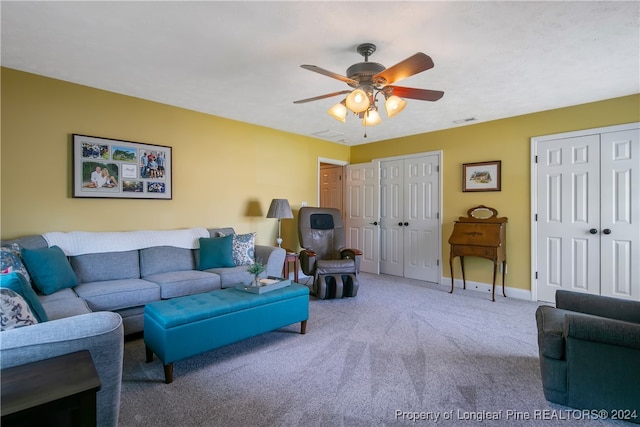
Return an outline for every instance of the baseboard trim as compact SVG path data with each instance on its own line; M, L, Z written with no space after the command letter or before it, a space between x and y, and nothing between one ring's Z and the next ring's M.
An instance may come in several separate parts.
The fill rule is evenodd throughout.
M507 286L505 292L507 297L531 301L532 299L532 294L530 290L515 288ZM466 290L477 291L475 292L492 293L492 285L485 283L466 280ZM463 283L462 279L454 279L454 293L457 289L463 290ZM448 286L450 289L451 283L451 278L447 277L442 277L440 283L440 284ZM495 293L497 298L498 296L502 296L502 285L496 284Z

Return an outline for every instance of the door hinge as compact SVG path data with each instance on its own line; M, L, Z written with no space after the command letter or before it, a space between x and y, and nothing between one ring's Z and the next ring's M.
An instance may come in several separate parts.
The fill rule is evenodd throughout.
M340 174L339 177L338 175L340 182L342 178L342 177Z
M440 170L440 166L438 165L436 165L436 172L439 172Z
M436 212L436 219L437 219L441 218L439 216L439 212Z
M535 155L535 158L534 163L536 163L537 165L538 161L538 155Z
M436 260L436 265L439 266L440 265L439 260L440 259Z
M534 217L534 220L537 221L538 221L538 214L536 213Z
M535 274L535 278L537 281L538 277L538 273L536 270Z

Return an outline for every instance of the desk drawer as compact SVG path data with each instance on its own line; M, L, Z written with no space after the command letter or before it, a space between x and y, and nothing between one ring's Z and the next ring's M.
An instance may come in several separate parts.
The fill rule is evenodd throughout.
M452 245L451 252L451 256L473 256L485 258L490 259L494 259L496 255L496 248L479 246L472 246Z

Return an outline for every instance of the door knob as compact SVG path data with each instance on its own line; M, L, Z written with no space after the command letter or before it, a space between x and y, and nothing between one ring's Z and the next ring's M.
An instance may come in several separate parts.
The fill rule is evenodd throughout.
M376 226L378 225L378 222L376 221L373 222L368 224Z
M588 231L592 234L597 234L598 230L594 228L593 228Z
M407 226L410 224L408 222L403 222L405 223L402 225Z
M611 234L611 230L609 229L605 229L604 228L603 233L607 235Z
M403 226L403 224L404 223L400 222L399 221L398 226Z

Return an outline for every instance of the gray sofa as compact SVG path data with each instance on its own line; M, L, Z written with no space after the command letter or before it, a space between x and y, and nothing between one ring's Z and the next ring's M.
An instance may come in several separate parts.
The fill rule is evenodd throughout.
M79 351L85 350L89 351L101 382L101 387L96 396L97 416L97 425L103 427L117 427L120 403L123 351L123 334L122 319L118 314L110 312L96 312L74 316L1 332L0 367L4 369Z
M640 302L559 290L556 293L556 307L544 305L539 307L536 312L541 375L544 394L547 400L575 408L592 411L607 410L609 417L640 423L640 328Z
M116 426L119 414L124 335L143 331L144 306L149 302L216 290L252 281L253 275L248 272L248 265L198 270L200 250L162 245L123 251L112 251L66 256L78 280L78 286L63 289L48 295L37 294L49 320L38 324L0 332L0 367L3 369L82 350L90 351L102 384L97 396L98 426ZM281 277L286 250L276 247L255 245L255 259L266 265L264 275ZM47 248L49 244L41 234L2 242L3 247L15 242L25 249ZM210 237L234 234L233 228L206 229ZM100 233L92 233L96 247L101 247Z
M70 264L78 279L79 284L73 288L63 289L50 295L39 295L40 300L50 320L97 311L112 311L122 316L125 335L143 331L144 305L150 302L220 289L251 282L253 276L247 272L248 265L209 269L202 271L198 270L199 250L168 246L155 246L134 250L82 254L68 257ZM270 246L255 245L255 258L267 266L263 275L281 277L286 251L283 249ZM15 242L26 249L46 248L48 244L41 234L3 242L3 246ZM211 237L235 234L232 227L206 229ZM100 248L99 233L94 233L99 236L93 244Z

